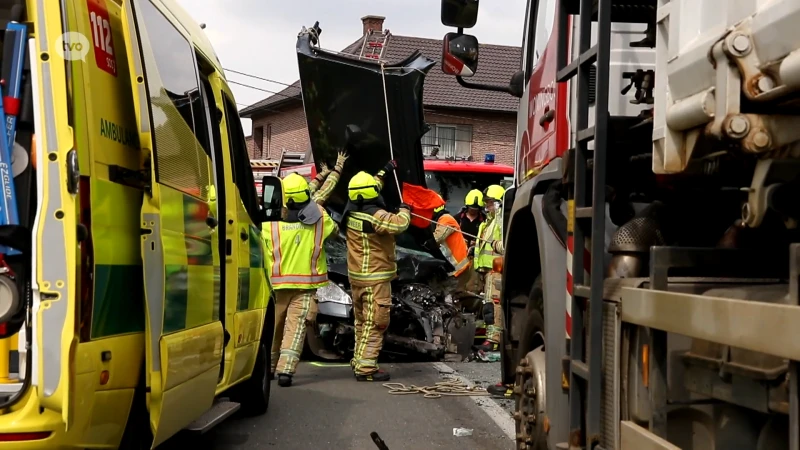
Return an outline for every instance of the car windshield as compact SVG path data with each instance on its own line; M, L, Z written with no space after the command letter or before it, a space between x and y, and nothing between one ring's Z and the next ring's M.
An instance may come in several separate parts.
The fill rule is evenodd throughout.
M464 205L465 197L470 190L475 189L482 191L491 184L499 184L507 189L513 184L513 176L507 176L502 174L482 173L426 171L425 174L428 188L437 192L441 195L446 202L446 208L449 212L454 213L460 210Z

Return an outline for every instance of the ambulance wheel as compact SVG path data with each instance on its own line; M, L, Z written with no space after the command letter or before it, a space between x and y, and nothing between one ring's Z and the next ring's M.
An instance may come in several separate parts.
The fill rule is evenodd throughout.
M270 365L269 354L272 344L275 322L275 316L274 301L270 300L267 312L267 316L258 351L255 365L251 377L239 387L236 398L241 405L243 413L250 416L264 415L268 409L270 397Z

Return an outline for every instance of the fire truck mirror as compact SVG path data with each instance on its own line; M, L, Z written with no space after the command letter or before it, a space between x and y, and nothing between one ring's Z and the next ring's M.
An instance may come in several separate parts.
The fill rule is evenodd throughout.
M476 24L478 12L479 0L442 0L441 5L441 20L442 24L449 27L462 28L471 28Z
M473 76L477 70L478 62L478 42L477 38L471 35L454 33L447 33L443 39L442 68L443 72L449 75L465 77Z
M262 179L262 200L263 222L269 222L281 220L281 214L283 203L283 197L281 179L275 176L264 176Z

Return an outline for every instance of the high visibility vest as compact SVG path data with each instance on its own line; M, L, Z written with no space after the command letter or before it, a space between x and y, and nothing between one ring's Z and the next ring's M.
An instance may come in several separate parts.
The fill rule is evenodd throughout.
M502 230L498 218L501 216L497 215L496 216L482 223L479 228L478 237L481 239L477 241L475 248L474 265L475 270L491 271L493 266L493 260L497 257L503 256L493 250L491 242L495 240L502 240Z
M307 225L300 222L288 222L280 221L265 223L262 230L262 234L269 242L271 249L271 257L267 268L270 276L270 281L274 289L314 289L325 286L328 281L328 271L326 254L323 247L323 242L335 229L335 225L330 217L326 213L315 225Z
M452 273L453 276L458 276L469 268L468 250L462 233L458 232L452 232L440 245L440 249L443 254L455 269ZM455 229L460 229L458 222L450 214L444 214L439 218L438 223L445 226Z

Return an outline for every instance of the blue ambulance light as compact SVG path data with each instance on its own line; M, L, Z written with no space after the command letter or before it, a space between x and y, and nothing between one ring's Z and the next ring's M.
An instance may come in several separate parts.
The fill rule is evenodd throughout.
M484 162L487 163L494 163L495 161L495 155L491 153L486 153L488 154L485 154Z

